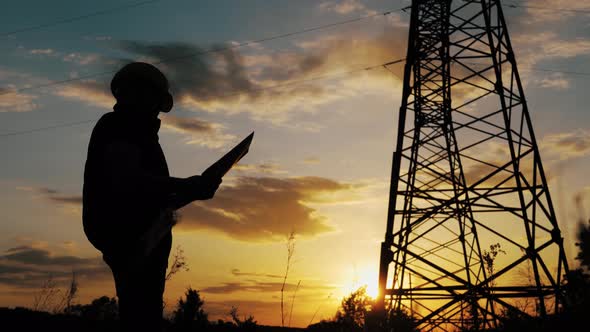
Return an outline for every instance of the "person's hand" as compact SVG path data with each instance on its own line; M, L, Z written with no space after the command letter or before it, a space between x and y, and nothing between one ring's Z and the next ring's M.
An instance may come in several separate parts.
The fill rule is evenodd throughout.
M195 200L207 200L213 198L214 195L222 181L221 178L214 177L208 176L203 176L197 175L188 178L187 181L190 189L191 195Z

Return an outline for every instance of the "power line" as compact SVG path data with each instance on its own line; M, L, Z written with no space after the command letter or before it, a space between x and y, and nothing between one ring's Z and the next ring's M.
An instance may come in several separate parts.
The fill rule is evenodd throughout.
M47 87L64 84L77 81L83 80L116 73L118 69L114 70L97 73L90 74L82 76L79 76L75 78L64 79L64 80L51 81L47 83L35 85L30 86L16 89L0 89L0 96L11 93L19 93L25 91L33 90L41 88Z
M0 33L0 37L8 37L19 33L32 31L69 23L93 17L109 14L121 10L125 10L161 1L159 0L147 0L129 4L123 5L90 13L54 21L17 29ZM565 11L581 13L590 13L590 9L578 9L547 7L524 5L514 3L510 3L505 5L510 8L524 8L546 10L550 10ZM411 7L409 6L399 9L405 11Z
M8 37L19 33L32 31L63 24L65 24L93 17L107 14L115 12L119 10L123 10L137 7L160 1L161 0L148 0L146 1L142 1L110 8L78 16L71 17L41 24L18 29L6 32L0 33L0 37Z
M570 75L586 76L590 76L590 72L585 72L567 71L550 69L542 68L532 68L528 69L524 69L523 71L532 71L543 72L560 73Z
M202 100L209 100L222 97L227 97L244 94L244 93L261 91L274 89L289 86L295 86L310 82L328 79L337 77L341 76L345 76L359 72L368 71L378 68L383 67L388 69L388 66L399 63L406 60L404 58L395 60L380 64L366 67L332 73L317 76L305 79L299 80L273 85L240 90L238 91L222 94L218 94L212 95L208 98Z
M154 64L158 64L177 61L205 54L231 50L255 44L293 36L310 32L331 28L336 26L348 24L380 16L386 16L394 12L400 11L404 11L410 7L403 7L346 20L336 22L304 29L245 42L226 47L218 48L214 48L202 51L190 53L180 56L162 59ZM51 81L47 83L14 89L0 89L0 96L9 93L16 93L79 81L87 79L90 79L115 73L118 69L101 72L60 80ZM60 21L17 30L0 35L5 36L25 31L32 30L82 19L88 17L100 15L115 11L139 6L159 1L160 0L150 0L117 7L76 17L65 19ZM506 5L513 8L532 8L532 6L513 4ZM586 12L590 11L578 10L570 10L571 11ZM536 7L534 8L551 9L547 7ZM556 10L568 10L559 8ZM578 75L586 75L582 73Z
M60 128L71 127L87 123L93 122L96 120L82 120L84 121L79 121L75 122L59 124L51 126L42 127L25 130L9 132L0 134L0 138L4 138L7 137L27 134L32 133L54 129Z
M512 8L536 9L540 10L559 11L569 12L582 13L590 14L590 9L572 9L568 8L550 7L535 6L518 4L514 3L507 3L505 6Z
M295 31L291 32L253 40L225 47L208 49L203 51L188 53L184 55L162 59L154 63L155 64L167 63L186 59L200 55L237 49L242 47L297 35L325 29L356 22L380 16L386 16L397 11L403 10L405 8L399 8L397 9L391 10L336 22ZM114 70L95 73L68 79L53 81L48 83L15 89L0 91L0 95L11 93L17 93L30 90L68 83L97 77L115 73L118 69Z
M527 67L523 68L519 68L519 71L524 72L542 72L557 73L569 75L580 76L584 77L585 76L590 76L590 72L571 71L551 69L550 68L534 67L525 68ZM490 65L489 64L470 62L461 62L465 65L476 66L484 67L483 66L487 67ZM490 67L491 71L492 67Z
M509 8L515 9L517 8L530 9L534 9L552 11L577 12L575 13L589 13L590 15L590 8L579 9L575 9L559 7L538 6L521 4L515 3L506 3L502 6ZM463 0L463 2L474 2L471 0Z
M406 59L399 59L396 60L376 65L328 74L318 76L306 79L268 86L242 90L234 92L222 94L212 95L208 98L203 100L210 100L216 98L233 96L251 92L269 90L287 86L294 86L315 81L353 74L358 72L367 71L382 67L397 76L395 72L391 71L388 66L399 63ZM0 138L21 135L43 131L62 128L71 127L88 123L94 122L97 120L84 120L74 122L59 124L51 126L30 129L5 133L0 134ZM540 68L525 69L524 71L534 71L543 72L562 73L571 75L590 76L590 72L581 72L565 71ZM183 102L176 105L182 105L189 102ZM470 63L473 65L480 65L475 63Z
M377 68L389 66L403 61L406 59L400 59L376 65L328 74L323 75L301 80L263 87L250 89L246 89L226 94L220 94L212 96L209 99L238 95L249 92L268 90L288 86L294 86L315 81L342 76L364 71L369 71ZM97 121L89 119L75 122L65 123L49 126L30 129L5 133L0 134L0 138L22 135L54 129L72 127ZM181 102L179 105L186 104Z

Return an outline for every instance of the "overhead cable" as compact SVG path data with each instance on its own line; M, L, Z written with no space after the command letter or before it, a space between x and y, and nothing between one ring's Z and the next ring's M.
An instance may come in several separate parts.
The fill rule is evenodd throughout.
M376 65L339 72L312 77L307 79L300 80L269 86L242 90L229 93L211 96L205 100L209 99L225 97L242 94L250 92L268 90L288 86L294 86L315 81L338 77L348 75L359 72L371 70L382 67L386 67L403 61L406 59L400 59ZM97 120L91 119L66 123L49 126L35 128L10 132L0 134L0 138L2 138L27 134L54 129L72 127L94 122ZM177 105L181 105L185 103L180 103Z
M124 10L150 4L161 0L148 0L146 1L141 1L133 3L110 8L78 16L71 17L36 25L17 29L0 33L0 37L9 37L15 35L19 33L32 31L69 23L73 22L78 21L92 17L103 15L115 12L120 10Z
M167 63L186 59L205 54L228 51L246 46L253 45L279 39L330 28L364 20L380 16L386 16L396 11L402 10L404 8L398 8L400 9L391 10L372 14L351 19L344 20L336 22L304 29L282 34L266 37L218 48L213 48L197 52L192 52L178 56L161 59L153 64ZM94 78L116 73L118 69L84 75L74 78L53 81L43 84L20 88L0 90L0 95L11 93L15 93L37 89L57 85Z

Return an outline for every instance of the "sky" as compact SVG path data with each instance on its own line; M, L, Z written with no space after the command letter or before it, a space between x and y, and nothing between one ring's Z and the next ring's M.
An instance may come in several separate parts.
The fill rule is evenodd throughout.
M128 61L156 62L169 79L176 107L162 118L160 140L173 176L186 177L199 173L252 131L256 132L249 154L228 174L214 199L185 207L174 233L173 247L182 249L189 269L175 274L165 288L166 311L171 309L188 286L200 291L211 318L227 318L232 305L266 325L281 324L280 291L287 265L287 237L294 231L295 248L284 294L286 303L293 306L290 326L302 326L333 316L342 297L364 284L375 295L380 243L384 237L392 151L395 145L403 62L383 69L382 64L405 57L409 14L400 10L410 1L302 1L105 1L98 2L67 1L47 2L22 0L8 4L0 28L0 150L3 156L0 171L0 306L31 306L42 285L50 279L63 288L75 270L79 284L79 304L102 295L115 296L111 274L83 233L81 221L81 188L88 141L94 122L115 104L107 86L114 72ZM575 234L578 221L589 217L590 182L587 173L590 151L590 114L586 108L590 73L590 3L586 1L505 1L506 16L533 123L566 246L570 266L575 266ZM338 21L343 24L315 29Z

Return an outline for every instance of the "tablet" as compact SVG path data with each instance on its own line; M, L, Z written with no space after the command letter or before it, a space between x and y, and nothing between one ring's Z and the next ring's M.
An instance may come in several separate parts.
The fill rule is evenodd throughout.
M255 132L253 132L245 138L238 144L216 162L207 168L202 174L202 176L209 176L221 178L245 155L247 154Z

